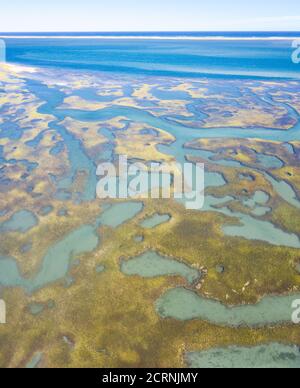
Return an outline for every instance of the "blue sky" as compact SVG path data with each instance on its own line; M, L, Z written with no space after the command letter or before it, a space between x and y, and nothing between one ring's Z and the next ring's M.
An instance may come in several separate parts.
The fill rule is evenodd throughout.
M294 0L168 0L0 0L0 30L4 32L15 31L146 31L192 31L261 30L282 30L291 31L300 30L300 0Z

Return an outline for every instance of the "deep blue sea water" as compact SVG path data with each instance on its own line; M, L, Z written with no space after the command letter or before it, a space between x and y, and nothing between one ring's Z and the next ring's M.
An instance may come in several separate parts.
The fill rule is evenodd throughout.
M296 37L300 38L300 32L290 32L286 33L278 32L244 32L234 33L226 32L176 33L158 33L42 33L10 34L2 33L7 46L7 58L9 62L19 63L28 65L43 66L99 71L106 71L131 74L200 77L204 76L217 77L251 77L300 78L300 66L293 63L291 58L293 50L291 41ZM191 38L203 39L216 37L216 40L192 40ZM232 37L236 40L227 40ZM287 40L279 39L283 37Z

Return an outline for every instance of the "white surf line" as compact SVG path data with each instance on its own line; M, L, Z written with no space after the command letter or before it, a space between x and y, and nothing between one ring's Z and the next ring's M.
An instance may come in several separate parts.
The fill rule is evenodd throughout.
M16 73L34 73L38 71L39 70L35 67L25 65L21 65L12 63L4 62L6 63L0 63L0 70L12 71Z

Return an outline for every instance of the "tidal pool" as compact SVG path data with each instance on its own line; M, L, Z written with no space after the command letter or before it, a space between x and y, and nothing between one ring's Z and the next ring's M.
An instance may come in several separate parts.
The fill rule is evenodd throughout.
M131 219L143 209L143 203L133 202L127 202L125 203L119 203L112 205L101 214L95 224L91 225L84 225L67 235L61 240L48 249L48 251L44 257L39 271L35 277L31 279L26 279L21 276L16 262L13 258L5 257L0 257L0 285L7 287L23 287L27 292L31 293L49 284L59 280L67 276L70 266L71 260L84 253L92 252L99 244L100 240L96 229L101 225L105 225L113 227L117 227Z
M53 147L52 147L50 151L49 150L50 155L55 156L59 155L64 149L64 144L63 142L59 142Z
M96 272L99 274L105 271L105 266L101 264L100 264L96 266Z
M293 248L300 248L300 241L297 235L285 232L277 228L270 222L257 219L248 215L241 213L232 211L226 207L226 203L227 203L235 199L231 196L227 196L222 198L218 198L211 196L206 196L204 206L200 211L212 211L221 213L232 218L237 218L237 225L226 225L221 228L226 236L246 238L244 239L251 240L263 241L276 246L285 246Z
M209 322L218 325L236 327L254 327L267 326L285 323L291 323L292 315L293 311L292 304L295 299L300 299L300 295L276 296L270 296L263 298L257 305L245 305L233 307L228 307L215 300L205 298L191 291L181 287L172 289L168 291L157 300L156 305L156 312L163 318L171 318L183 321L197 319Z
M272 369L276 368L283 369L296 369L300 368L300 351L299 347L291 345L291 346L275 343L271 343L269 344L248 348L246 347L233 346L226 348L221 348L211 349L207 351L191 352L186 354L186 361L189 367L194 368L201 368L205 369L210 368L228 369L232 368L241 369Z
M255 179L252 175L248 174L239 174L239 179L244 180L251 182L255 181Z
M266 179L271 183L274 189L283 200L287 202L291 205L299 209L300 209L300 202L293 188L286 182L282 180L283 181L278 181L268 174L265 174Z
M191 267L174 259L164 257L160 255L154 251L149 251L141 255L131 259L127 261L123 260L121 263L121 271L125 274L131 276L137 275L146 278L150 278L164 276L182 276L191 284L201 277L201 274L198 270Z
M44 355L40 352L39 352L35 354L32 358L28 364L27 362L26 368L29 369L33 369L37 368L40 363L42 360L42 356Z
M141 224L142 227L147 229L151 229L156 227L169 221L170 221L171 217L169 214L165 214L163 215L156 213L151 217L144 220Z
M288 152L293 155L295 152L293 145L289 143L287 143L283 144L283 145Z
M187 148L187 152L189 156L201 157L201 158L206 160L211 163L212 163L226 167L239 168L243 167L241 163L238 161L226 159L222 159L218 160L219 159L214 159L218 154L214 152L206 150L201 149L197 149Z
M261 217L265 215L270 212L271 212L272 209L268 207L257 207L251 212L254 216Z
M45 306L43 304L37 303L32 303L28 306L29 312L33 315L37 315L41 314L44 310Z
M252 198L248 198L243 200L243 205L247 207L252 209L251 213L256 216L263 216L265 215L273 209L270 208L265 206L261 206L259 205L264 205L268 202L270 198L268 194L262 191L257 191Z
M68 210L63 208L59 210L57 214L59 217L66 217L68 214Z
M225 235L235 237L241 237L250 240L264 241L272 245L279 246L283 246L300 249L300 242L299 238L296 234L292 234L285 232L280 229L276 227L271 223L267 221L258 220L248 215L241 213L235 213L230 211L230 210L226 208L219 211L224 214L233 217L238 217L241 225L231 225L223 226L222 229Z
M99 245L99 238L95 232L95 227L91 225L85 225L67 235L60 241L51 247L43 259L41 267L37 275L32 279L26 279L21 276L15 260L11 258L0 257L0 285L7 287L23 287L30 293L62 278L67 275L71 259L81 254L93 251Z
M21 250L20 248L21 253L25 254L29 252L32 248L32 243L27 243L29 244L24 244L21 248Z
M8 212L8 210L6 209L2 210L0 212L0 217L1 217L5 216Z
M264 168L269 169L278 169L283 167L284 165L284 164L280 159L275 156L263 154L258 154L257 159L258 163Z
M116 228L129 221L142 211L144 206L142 202L123 202L121 203L117 203L107 208L99 218L97 222L98 226L102 225L111 227Z
M17 212L8 220L4 222L0 225L0 233L17 232L25 233L28 231L38 224L38 220L36 216L31 212L26 210L22 210L18 212Z
M43 216L49 215L54 209L52 205L49 205L44 207L40 210L40 214Z
M137 243L140 243L144 241L144 236L139 235L134 237L134 241Z
M256 191L253 197L249 199L247 199L243 202L245 206L251 207L255 207L258 204L264 205L265 204L269 201L270 198L268 194L262 191Z

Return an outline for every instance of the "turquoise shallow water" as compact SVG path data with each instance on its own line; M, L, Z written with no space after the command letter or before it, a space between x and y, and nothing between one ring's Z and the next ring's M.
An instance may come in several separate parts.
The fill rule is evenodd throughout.
M163 276L181 276L185 278L191 284L195 282L201 275L199 271L181 262L171 258L164 257L153 251L149 251L137 257L129 259L128 261L123 260L121 263L121 270L124 274L129 275L138 275L143 277L148 278Z
M27 363L26 368L29 369L33 369L37 368L42 360L43 356L43 353L39 352L35 354L34 355L31 360Z
M183 321L197 319L207 321L218 325L235 327L246 326L254 327L259 326L264 326L283 323L291 323L293 310L292 305L294 300L300 299L300 295L276 296L263 297L262 301L255 305L248 305L232 307L227 307L219 302L202 297L191 291L184 288L176 288L168 291L157 300L156 305L156 309L159 315L163 318L172 318Z
M98 220L98 225L103 225L115 228L132 219L143 210L143 202L125 202L123 203L118 203L111 206L102 214Z
M43 216L49 215L53 210L53 206L49 205L44 207L40 210L40 214Z
M141 223L141 225L143 228L150 229L154 228L171 220L171 216L167 214L163 215L158 214L154 214L153 216L146 219Z
M37 275L32 279L25 279L20 274L16 262L10 258L0 258L0 285L11 287L18 286L25 288L28 292L32 292L50 283L57 281L66 275L69 269L70 260L78 255L94 250L98 245L99 239L95 233L95 227L86 225L72 232L59 242L53 245L48 251L42 261L42 265Z
M300 200L298 199L296 194L294 190L287 182L283 181L278 181L268 174L265 174L266 177L273 186L276 191L284 201L288 202L288 203L296 208L300 209Z
M36 216L32 213L26 210L22 210L12 215L12 217L8 220L0 225L0 233L15 232L19 232L24 233L28 231L38 224L38 220Z
M262 191L256 191L254 195L251 199L247 200L244 201L244 205L247 206L251 207L255 207L256 204L264 205L268 202L270 198L269 195Z
M283 231L271 223L267 221L262 221L242 213L234 213L229 210L225 209L220 209L222 213L230 216L237 217L241 223L241 225L237 224L236 226L223 226L222 229L225 235L235 237L242 237L246 239L262 241L266 242L273 245L279 246L283 246L300 249L300 241L299 237L295 234L290 233Z
M256 191L253 197L245 199L242 201L243 205L251 209L251 214L258 217L261 217L265 215L270 212L271 212L272 209L266 206L264 206L270 199L269 195L264 192L260 191Z
M23 287L29 293L33 292L49 284L57 281L67 276L70 266L71 260L85 253L91 252L97 248L100 242L100 239L97 232L98 228L103 225L115 228L135 217L143 208L143 204L136 202L128 202L113 205L109 207L99 216L95 224L91 225L84 225L70 233L52 246L48 250L42 261L42 263L37 275L30 279L24 278L20 274L16 261L12 258L0 256L0 285L7 287Z
M261 220L246 214L232 211L226 207L226 203L235 199L230 196L220 198L216 198L210 195L206 195L205 198L204 206L200 211L211 211L221 213L227 216L238 219L236 225L226 225L222 227L222 229L225 235L233 237L241 237L250 240L264 241L272 245L281 246L285 246L295 248L300 248L300 240L298 236L284 231L275 226L271 223L267 221Z
M258 164L267 169L276 169L280 168L284 166L283 162L279 160L276 156L260 154L257 156Z
M300 349L296 346L290 346L277 343L273 343L250 348L234 346L226 348L220 348L199 352L191 352L186 355L186 363L192 368L242 368L255 368L262 369L266 368L270 369L279 368L296 369L300 368Z
M29 310L31 314L35 316L41 314L44 310L45 306L43 304L35 303L31 303L28 307Z

